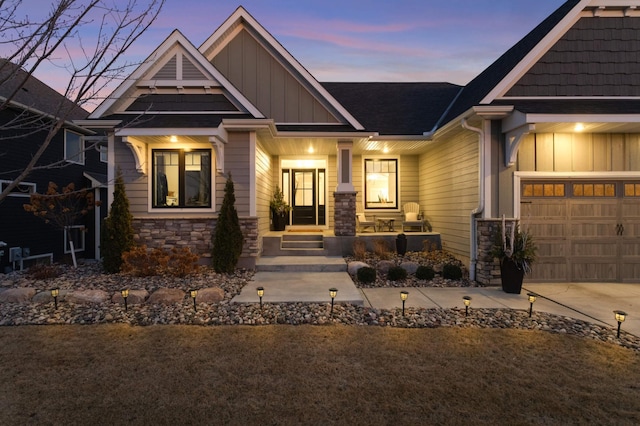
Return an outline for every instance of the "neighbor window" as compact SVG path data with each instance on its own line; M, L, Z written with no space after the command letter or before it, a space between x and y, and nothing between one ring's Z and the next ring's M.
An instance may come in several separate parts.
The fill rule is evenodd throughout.
M398 209L398 159L364 159L365 181L365 208L370 209Z
M65 227L64 238L65 249L64 253L71 253L71 247L70 240L73 241L74 252L81 252L85 250L85 227L81 225Z
M36 192L36 184L28 182L21 182L14 188L12 190L7 196L20 197L30 197L30 195ZM13 182L8 180L0 180L0 192L2 192Z
M64 160L75 163L84 164L84 150L83 137L79 134L65 129Z
M153 150L153 156L152 207L178 207L211 207L211 151L207 150Z
M108 161L108 147L105 145L99 145L98 149L99 151L99 157L101 162L107 163Z

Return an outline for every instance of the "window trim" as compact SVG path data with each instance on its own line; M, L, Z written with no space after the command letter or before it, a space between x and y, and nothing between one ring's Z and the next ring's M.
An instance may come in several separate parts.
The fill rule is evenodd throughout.
M365 211L377 212L399 212L401 208L401 188L400 171L401 165L400 156L386 155L375 156L374 154L370 156L362 156L362 187L363 191L362 204ZM366 167L367 161L381 161L379 160L395 161L396 165L396 177L395 181L396 191L396 195L395 206L385 207L368 207L366 198L367 190L367 174Z
M30 182L20 182L16 188L24 187L28 187L30 192L16 192L15 189L7 195L13 197L19 197L26 198L33 194L37 192L37 187L36 183ZM8 180L0 179L0 192L2 192L6 186L7 186L14 181Z
M104 163L108 163L108 146L106 145L98 145L99 158L100 162Z
M66 162L83 165L85 164L84 136L77 132L72 131L68 129L65 129L64 134L64 159ZM70 159L67 152L67 135L71 133L79 137L79 160Z
M68 235L67 231L69 228L74 229L80 229L80 234L81 247L74 247L74 252L76 253L80 252L84 252L86 248L86 227L83 225L74 225L65 227L63 232L64 236L64 254L68 254L72 253L69 247Z

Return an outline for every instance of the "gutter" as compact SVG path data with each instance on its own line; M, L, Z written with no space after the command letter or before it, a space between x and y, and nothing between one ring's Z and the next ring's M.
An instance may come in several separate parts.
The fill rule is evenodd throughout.
M470 253L469 278L474 281L476 277L477 247L477 228L475 220L476 216L480 214L484 211L485 197L484 166L485 166L484 133L482 129L468 125L467 118L461 118L461 125L464 129L472 131L478 134L479 142L479 153L478 182L479 198L477 207L470 212L470 231L471 235L470 242Z

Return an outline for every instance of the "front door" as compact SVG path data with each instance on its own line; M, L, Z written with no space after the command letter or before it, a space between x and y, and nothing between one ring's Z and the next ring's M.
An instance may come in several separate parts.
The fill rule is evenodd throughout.
M315 170L311 169L294 169L292 172L293 178L291 182L292 184L291 192L292 196L292 225L316 225L316 188Z

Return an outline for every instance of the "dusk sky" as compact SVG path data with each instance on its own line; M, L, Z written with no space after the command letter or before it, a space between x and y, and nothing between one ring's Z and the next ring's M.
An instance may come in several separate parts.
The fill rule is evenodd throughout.
M244 0L241 4L236 0L168 0L159 17L150 28L126 53L124 58L128 62L141 62L175 29L179 30L198 48L240 4L244 7L296 58L320 81L410 81L449 82L463 85L467 83L562 4L564 0L324 0ZM42 70L35 75L57 90L64 90L63 68ZM42 12L42 3L38 0L22 0L33 13Z

